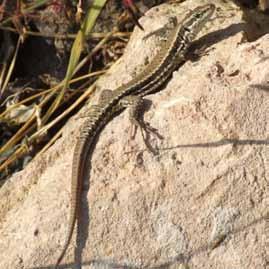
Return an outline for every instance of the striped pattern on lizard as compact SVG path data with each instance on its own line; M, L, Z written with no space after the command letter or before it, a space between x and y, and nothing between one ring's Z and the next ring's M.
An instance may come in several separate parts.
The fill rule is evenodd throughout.
M208 21L216 8L213 4L210 4L198 7L189 13L182 22L176 24L169 35L166 41L157 53L153 60L145 69L129 82L121 86L115 90L102 95L99 103L90 110L89 114L82 127L76 143L73 157L71 189L71 196L70 217L66 240L64 246L54 268L57 269L65 254L71 240L75 225L80 213L81 195L83 182L85 175L85 171L86 163L95 148L96 141L100 132L110 120L123 110L129 105L133 105L130 113L133 118L133 123L141 126L141 121L137 118L138 110L143 102L142 98L146 95L154 93L160 90L161 85L169 79L173 71L177 69L179 65L185 61L186 54L192 42L200 31ZM144 124L141 128L145 128Z

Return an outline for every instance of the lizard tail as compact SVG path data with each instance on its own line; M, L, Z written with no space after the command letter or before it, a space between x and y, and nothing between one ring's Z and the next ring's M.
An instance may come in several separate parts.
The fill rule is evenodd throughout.
M95 121L90 117L88 121L85 122L83 128L84 132L82 132L76 143L74 152L72 168L71 191L71 203L69 223L67 235L62 251L55 265L54 269L58 269L59 265L64 257L69 245L71 241L77 219L79 215L81 200L81 196L83 181L85 164L89 151L91 148L97 133L94 129L95 125ZM93 134L90 137L89 134Z
M66 252L71 240L73 233L76 221L76 217L73 217L73 218L70 222L68 230L68 235L64 244L64 248L63 248L61 253L55 265L54 269L58 269L59 265L61 262ZM73 214L70 215L76 216L75 212L75 210ZM72 208L71 211L73 211Z

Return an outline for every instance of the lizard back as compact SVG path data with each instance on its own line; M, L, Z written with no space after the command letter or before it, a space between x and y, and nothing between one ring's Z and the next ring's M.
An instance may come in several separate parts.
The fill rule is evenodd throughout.
M127 83L114 90L112 96L104 99L96 106L92 109L88 118L84 123L82 127L76 143L73 158L71 188L71 197L70 216L66 240L62 251L55 265L55 269L57 269L66 252L71 240L77 218L79 218L81 194L86 164L90 154L94 149L97 137L101 130L108 122L112 118L123 109L118 107L119 101L125 97L133 95L144 96L156 92L165 81L170 77L172 73L179 64L183 62L187 51L191 43L195 38L197 34L203 27L212 15L215 9L215 5L209 4L197 8L188 13L183 21L177 24L170 34L165 43L157 53L152 62L147 65L145 69L134 78Z

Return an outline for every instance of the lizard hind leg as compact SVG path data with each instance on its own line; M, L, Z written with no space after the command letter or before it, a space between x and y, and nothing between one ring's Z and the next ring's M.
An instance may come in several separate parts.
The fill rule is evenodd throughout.
M144 113L147 106L147 100L146 100L139 96L126 96L121 100L119 104L120 106L125 108L129 108L129 118L131 122L132 126L131 138L134 139L137 133L137 129L139 128L144 142L147 149L155 155L158 153L156 149L151 145L149 141L150 137L150 134L156 135L155 136L160 139L164 138L159 134L157 129L151 126L150 125L149 123L144 121L143 116Z

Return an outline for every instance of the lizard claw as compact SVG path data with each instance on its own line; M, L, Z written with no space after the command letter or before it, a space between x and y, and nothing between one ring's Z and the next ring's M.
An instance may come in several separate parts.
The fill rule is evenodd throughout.
M151 126L150 125L148 122L144 122L143 120L138 120L135 122L133 122L133 130L131 134L131 139L134 139L137 133L137 129L139 128L145 145L149 151L155 155L159 154L158 153L158 150L153 147L150 143L149 141L150 139L150 135L152 134L159 139L163 139L165 138L161 135L159 133L157 129Z

